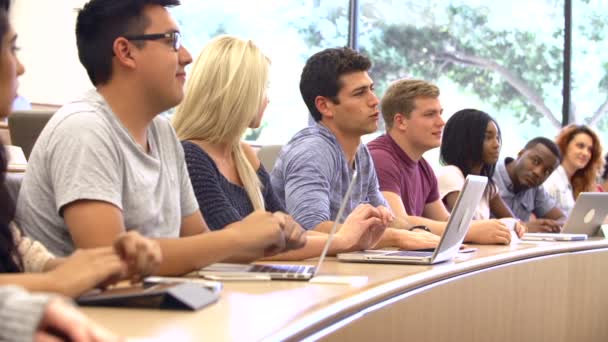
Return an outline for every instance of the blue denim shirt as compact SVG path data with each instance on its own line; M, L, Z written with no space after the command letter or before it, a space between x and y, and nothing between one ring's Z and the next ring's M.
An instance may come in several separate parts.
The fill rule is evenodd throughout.
M332 132L322 124L318 123L300 131L282 148L271 174L271 182L275 193L283 206L304 229L311 229L325 221L335 221L338 210L352 177L354 171L349 165L341 146ZM352 212L356 206L362 203L368 203L374 206L382 205L387 206L386 202L379 189L378 181L372 159L367 148L364 144L360 144L355 157L355 164L358 171L358 176L343 216L338 221L343 222L345 217Z
M523 221L529 221L531 214L534 213L537 218L543 218L556 205L554 200L550 197L543 187L541 186L520 191L516 193L513 190L513 184L505 165L512 162L513 158L507 158L497 163L493 179L499 191L499 193L506 205L510 207L516 217Z

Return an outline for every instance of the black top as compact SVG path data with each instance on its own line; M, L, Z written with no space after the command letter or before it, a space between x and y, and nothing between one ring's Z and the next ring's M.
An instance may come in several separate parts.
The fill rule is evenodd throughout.
M253 212L253 206L244 188L231 182L223 176L210 156L196 144L186 141L181 141L185 154L185 159L191 182L202 214L207 224L211 230L219 230L230 224L241 220L246 216ZM266 208L268 212L284 211L272 189L269 175L261 164L257 174L262 184L262 193Z

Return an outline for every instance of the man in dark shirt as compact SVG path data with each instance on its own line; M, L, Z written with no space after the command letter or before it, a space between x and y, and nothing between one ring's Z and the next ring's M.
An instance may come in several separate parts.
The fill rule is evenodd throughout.
M428 226L433 233L441 235L445 229L449 214L439 197L437 181L432 168L423 157L424 152L440 146L442 133L445 122L442 117L443 109L439 100L439 88L422 80L399 80L388 88L381 102L381 111L387 127L387 133L370 142L368 146L375 165L382 193L396 216L406 216L408 221L414 224ZM480 220L472 223L464 241L483 244L510 244L511 234L507 227L499 220Z

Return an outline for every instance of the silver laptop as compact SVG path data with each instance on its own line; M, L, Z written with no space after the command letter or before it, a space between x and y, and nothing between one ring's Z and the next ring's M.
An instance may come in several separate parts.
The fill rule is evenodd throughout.
M463 187L458 197L438 246L433 252L411 251L377 250L369 250L358 252L342 253L338 254L338 259L342 261L355 262L381 263L420 264L427 265L434 264L449 260L456 256L467 232L472 218L483 195L487 184L487 177L481 176L469 175L466 179Z
M223 263L216 263L204 268L198 272L199 275L207 278L221 280L254 280L258 279L263 280L268 279L291 280L309 280L319 273L320 270L342 215L348 202L358 174L357 170L355 170L332 226L320 257L316 266L308 265L267 264L245 264Z
M590 192L582 192L579 196L563 228L561 233L525 233L521 240L534 241L576 241L585 240L589 237L597 234L608 213L608 193Z

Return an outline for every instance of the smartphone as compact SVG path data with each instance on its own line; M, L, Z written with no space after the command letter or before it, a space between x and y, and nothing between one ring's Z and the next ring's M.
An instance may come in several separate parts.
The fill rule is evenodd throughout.
M152 276L144 278L143 282L145 287L160 284L167 284L186 283L199 284L204 287L210 290L214 293L218 293L222 290L223 286L221 282L217 281L196 278L178 277L170 277Z

